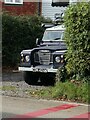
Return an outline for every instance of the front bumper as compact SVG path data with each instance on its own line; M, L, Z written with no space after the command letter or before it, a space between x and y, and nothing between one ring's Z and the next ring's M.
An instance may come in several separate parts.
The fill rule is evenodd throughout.
M56 73L57 71L57 69L53 69L53 67L52 66L48 66L38 65L40 66L32 67L20 67L18 68L20 72L21 71L28 71L37 72L48 73L48 72L52 73Z

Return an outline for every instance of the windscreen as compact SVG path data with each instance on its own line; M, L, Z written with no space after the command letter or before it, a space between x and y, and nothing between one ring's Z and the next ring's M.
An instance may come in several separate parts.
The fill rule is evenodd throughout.
M45 32L42 40L45 41L51 40L49 41L54 40L63 40L64 32L65 31L54 30L56 31L52 30L54 31L51 30L50 32L49 30L45 31Z

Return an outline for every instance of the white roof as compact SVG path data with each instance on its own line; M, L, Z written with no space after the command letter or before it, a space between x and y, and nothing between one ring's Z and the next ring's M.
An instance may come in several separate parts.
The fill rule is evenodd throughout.
M47 30L65 30L65 29L64 25L59 25L49 28L45 29Z

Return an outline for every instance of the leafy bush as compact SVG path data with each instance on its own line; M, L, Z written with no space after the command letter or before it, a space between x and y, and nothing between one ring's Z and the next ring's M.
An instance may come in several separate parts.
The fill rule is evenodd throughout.
M68 81L63 83L61 82L57 82L56 86L52 88L52 97L55 98L62 100L70 100L74 101L85 102L90 103L89 92L89 90L90 84L89 84L86 82L78 82L72 81L74 82L70 81Z
M69 74L75 78L75 79L80 80L84 77L89 76L90 70L90 2L88 3L78 3L74 5L70 5L68 9L67 7L67 10L66 10L64 18L66 30L65 34L65 38L67 46L68 51L67 52L66 56L67 62L66 68Z
M41 26L41 23L46 21L49 21L47 20L42 17L36 15L32 16L12 16L6 13L3 13L2 18L2 51L3 63L4 67L5 65L9 66L13 66L17 65L17 64L19 60L19 56L20 52L24 49L30 49L36 46L35 45L36 38L41 38L44 30Z
M65 66L64 66L61 68L62 67L58 68L56 75L56 82L60 82L60 81L64 82L67 78L67 72Z
M33 90L28 90L30 91L29 93L34 96L41 97L39 98L53 99L62 100L71 101L75 101L85 103L90 103L90 96L89 94L90 90L89 92L90 88L90 83L88 83L84 81L80 81L70 80L72 81L61 82L57 82L55 86L53 87L50 86L49 88L44 88L40 90L40 89L35 90L31 91Z
M88 102L89 102L89 91L90 93L89 89L89 85L85 83L84 83L80 85L80 88L79 86L77 90L78 98L79 99L83 101L87 100L85 101ZM87 93L87 94L86 95L86 93Z

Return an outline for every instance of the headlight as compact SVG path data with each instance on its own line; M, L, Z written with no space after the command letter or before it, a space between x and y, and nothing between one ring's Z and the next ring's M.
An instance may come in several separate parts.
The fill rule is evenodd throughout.
M58 55L55 59L55 60L58 64L60 61L60 57Z
M26 62L29 62L30 58L29 54L28 56L27 54L25 57Z

